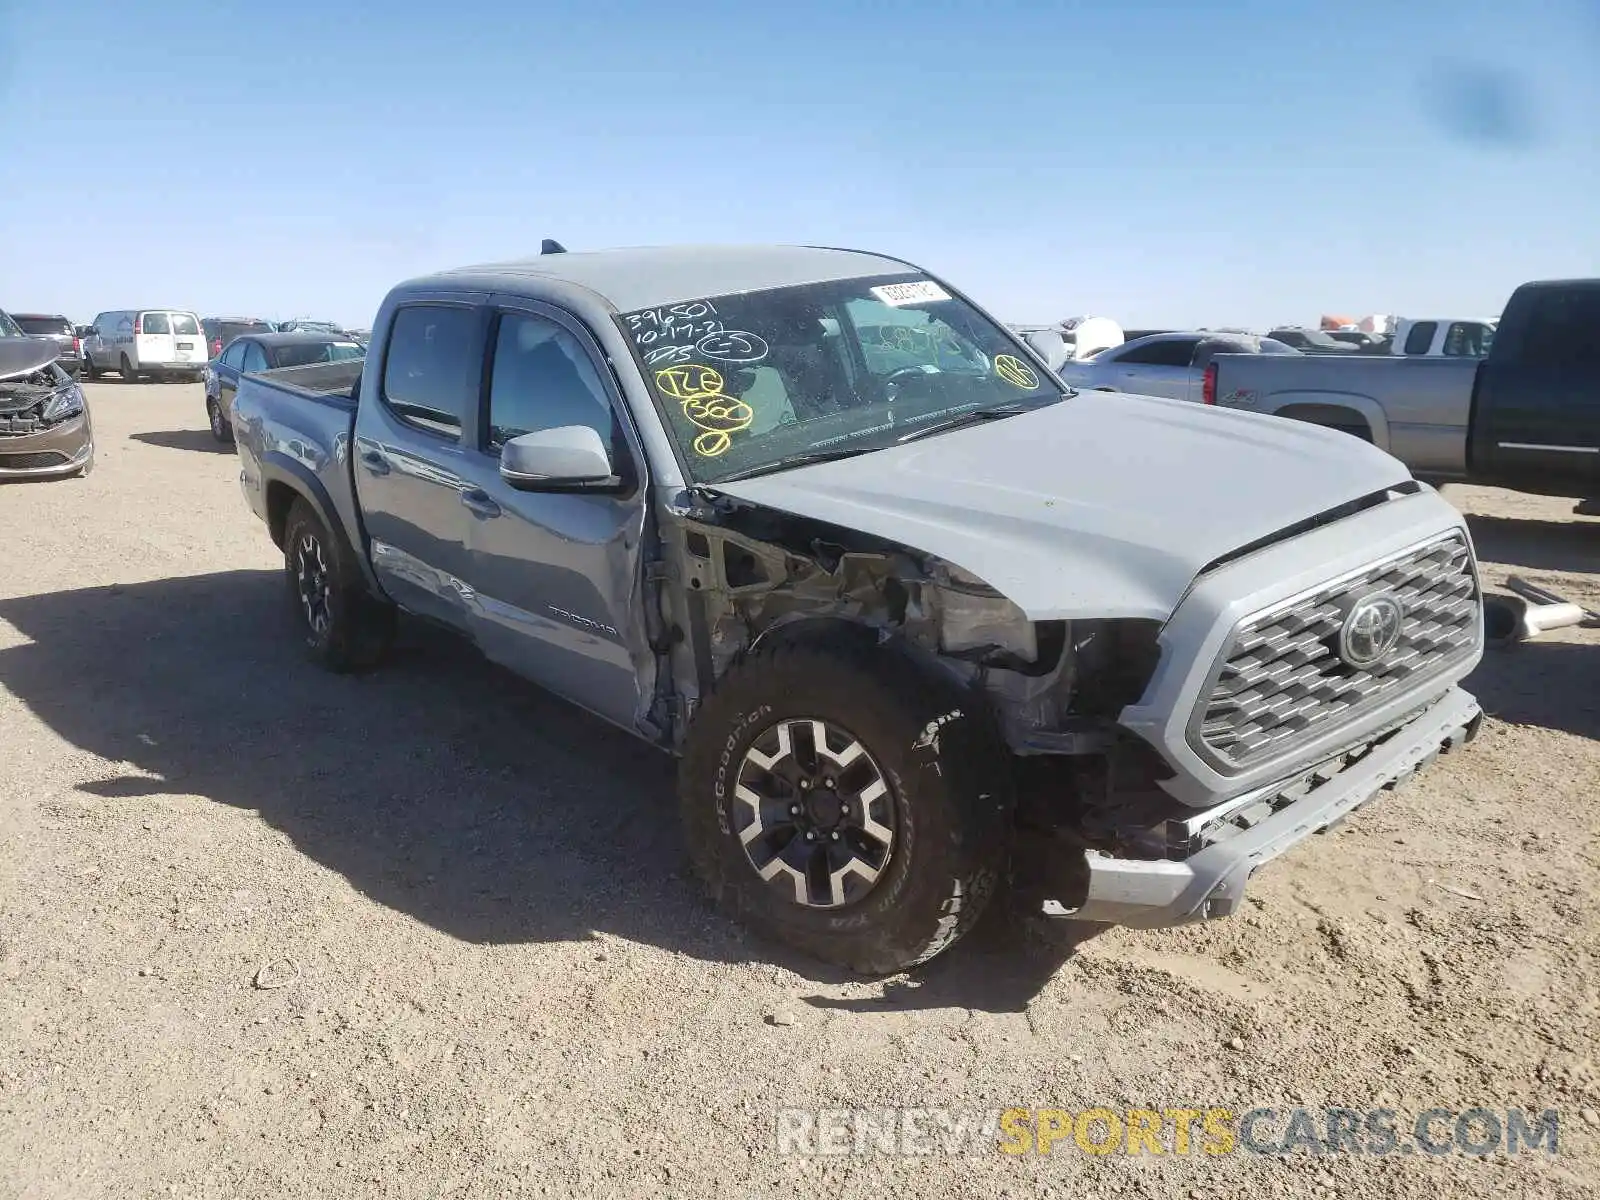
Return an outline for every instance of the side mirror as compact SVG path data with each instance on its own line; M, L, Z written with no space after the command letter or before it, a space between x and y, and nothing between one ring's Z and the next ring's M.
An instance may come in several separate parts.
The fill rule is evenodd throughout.
M522 434L508 441L502 448L500 469L501 479L517 490L534 492L597 489L619 485L609 450L598 432L590 426L566 426Z

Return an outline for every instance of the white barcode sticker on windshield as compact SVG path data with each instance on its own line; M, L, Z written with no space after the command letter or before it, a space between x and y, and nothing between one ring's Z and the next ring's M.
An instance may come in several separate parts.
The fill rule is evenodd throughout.
M891 306L898 306L928 302L950 300L950 295L940 286L931 280L922 280L913 282L890 284L870 288L871 294L884 303Z

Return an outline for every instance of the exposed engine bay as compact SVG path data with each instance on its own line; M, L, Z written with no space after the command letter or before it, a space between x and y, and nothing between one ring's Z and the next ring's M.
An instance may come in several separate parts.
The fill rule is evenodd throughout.
M75 386L70 376L52 364L16 377L0 380L0 434L26 434L46 430L80 412L81 407L60 415L50 403L60 394Z

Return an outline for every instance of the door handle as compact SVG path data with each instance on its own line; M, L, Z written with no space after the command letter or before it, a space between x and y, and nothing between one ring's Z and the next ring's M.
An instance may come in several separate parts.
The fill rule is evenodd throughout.
M386 458L380 450L370 449L361 453L360 458L362 463L371 474L381 476L390 473L391 468Z
M467 488L460 493L461 503L478 517L488 519L499 517L502 512L501 506L480 488Z

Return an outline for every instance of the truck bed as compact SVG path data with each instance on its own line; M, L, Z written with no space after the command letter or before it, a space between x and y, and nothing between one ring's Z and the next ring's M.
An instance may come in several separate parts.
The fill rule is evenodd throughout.
M356 532L361 528L354 496L349 449L355 419L356 395L363 365L361 359L275 369L242 377L233 402L233 424L244 492L252 508L280 536L284 511L274 499L275 486L293 482L296 490L310 498L328 526Z
M315 363L273 369L254 375L255 379L268 381L273 384L307 396L328 399L343 399L353 401L356 386L362 375L364 360L355 359L335 362Z
M1397 357L1374 355L1325 356L1233 355L1216 355L1215 402L1217 406L1292 417L1338 428L1366 437L1420 474L1441 478L1459 478L1466 473L1466 449L1474 383L1480 360L1471 358Z

